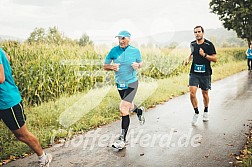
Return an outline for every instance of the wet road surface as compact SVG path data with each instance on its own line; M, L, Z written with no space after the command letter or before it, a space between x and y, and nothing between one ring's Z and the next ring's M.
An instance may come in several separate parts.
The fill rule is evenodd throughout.
M246 140L246 134L252 124L252 73L245 71L216 82L212 84L212 90L210 91L209 122L205 123L202 121L203 105L201 93L199 89L197 94L199 105L200 117L195 127L191 125L193 110L189 98L189 94L182 95L154 108L150 109L145 113L146 121L146 125L140 126L135 115L131 116L131 123L129 133L127 137L128 144L126 149L119 151L111 147L112 142L117 138L120 131L120 120L82 135L77 136L72 140L62 145L55 145L45 151L53 154L53 160L50 166L55 167L107 166L130 167L162 166L171 167L218 167L216 166L226 167L233 166L234 159L232 154L239 154ZM31 167L36 165L37 161L37 157L33 155L28 157L14 161L6 165L6 167L19 166Z

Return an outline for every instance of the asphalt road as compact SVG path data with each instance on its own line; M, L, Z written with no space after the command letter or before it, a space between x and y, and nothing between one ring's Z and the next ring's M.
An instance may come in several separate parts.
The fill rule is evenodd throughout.
M182 95L154 108L150 109L145 113L146 121L146 125L140 126L135 115L131 116L131 123L128 138L128 144L126 149L118 151L110 146L120 132L120 120L82 135L77 136L72 140L64 144L55 145L45 151L53 154L53 160L50 166L55 167L72 167L113 166L124 167L129 166L146 167L150 166L183 167L218 167L216 166L226 167L233 166L234 161L233 154L238 154L243 147L246 140L246 134L252 124L252 73L245 71L216 82L212 84L212 90L210 91L209 122L205 123L202 120L203 104L201 94L199 90L197 94L199 102L199 107L201 115L196 126L192 126L191 123L193 112L189 98L189 94ZM17 167L22 166L31 167L36 165L37 161L36 154L22 159L16 160L4 166L9 167Z

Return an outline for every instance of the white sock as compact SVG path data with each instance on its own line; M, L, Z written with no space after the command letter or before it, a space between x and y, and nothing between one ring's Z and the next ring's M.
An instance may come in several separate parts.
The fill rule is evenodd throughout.
M46 155L44 151L43 154L40 156L38 156L39 162L45 162L46 160Z

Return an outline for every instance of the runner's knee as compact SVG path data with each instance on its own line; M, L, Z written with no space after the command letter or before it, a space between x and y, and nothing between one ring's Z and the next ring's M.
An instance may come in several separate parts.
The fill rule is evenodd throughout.
M204 98L208 98L208 91L202 91L202 94Z
M196 92L192 92L191 90L190 94L190 98L196 98Z
M120 111L123 117L124 116L129 115L129 108L127 107L120 107Z
M129 115L129 113L131 105L129 104L121 103L120 107L120 111L123 117L124 116Z
M29 135L27 134L16 134L14 133L16 138L20 141L27 143L29 140Z
M23 125L21 128L13 131L14 134L17 139L23 142L25 142L29 141L31 134L28 130L26 126L27 125Z

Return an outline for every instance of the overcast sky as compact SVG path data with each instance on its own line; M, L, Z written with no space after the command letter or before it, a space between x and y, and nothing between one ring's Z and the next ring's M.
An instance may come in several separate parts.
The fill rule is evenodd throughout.
M117 0L0 0L0 35L8 35L26 39L36 27L48 29L48 27L56 26L60 32L71 38L80 38L85 31L94 41L109 41L121 30L128 30L132 34L132 38L137 38L163 32L167 32L185 30L191 30L197 25L202 25L205 29L222 27L221 23L218 19L217 15L210 13L209 6L210 0L127 0L123 1Z

